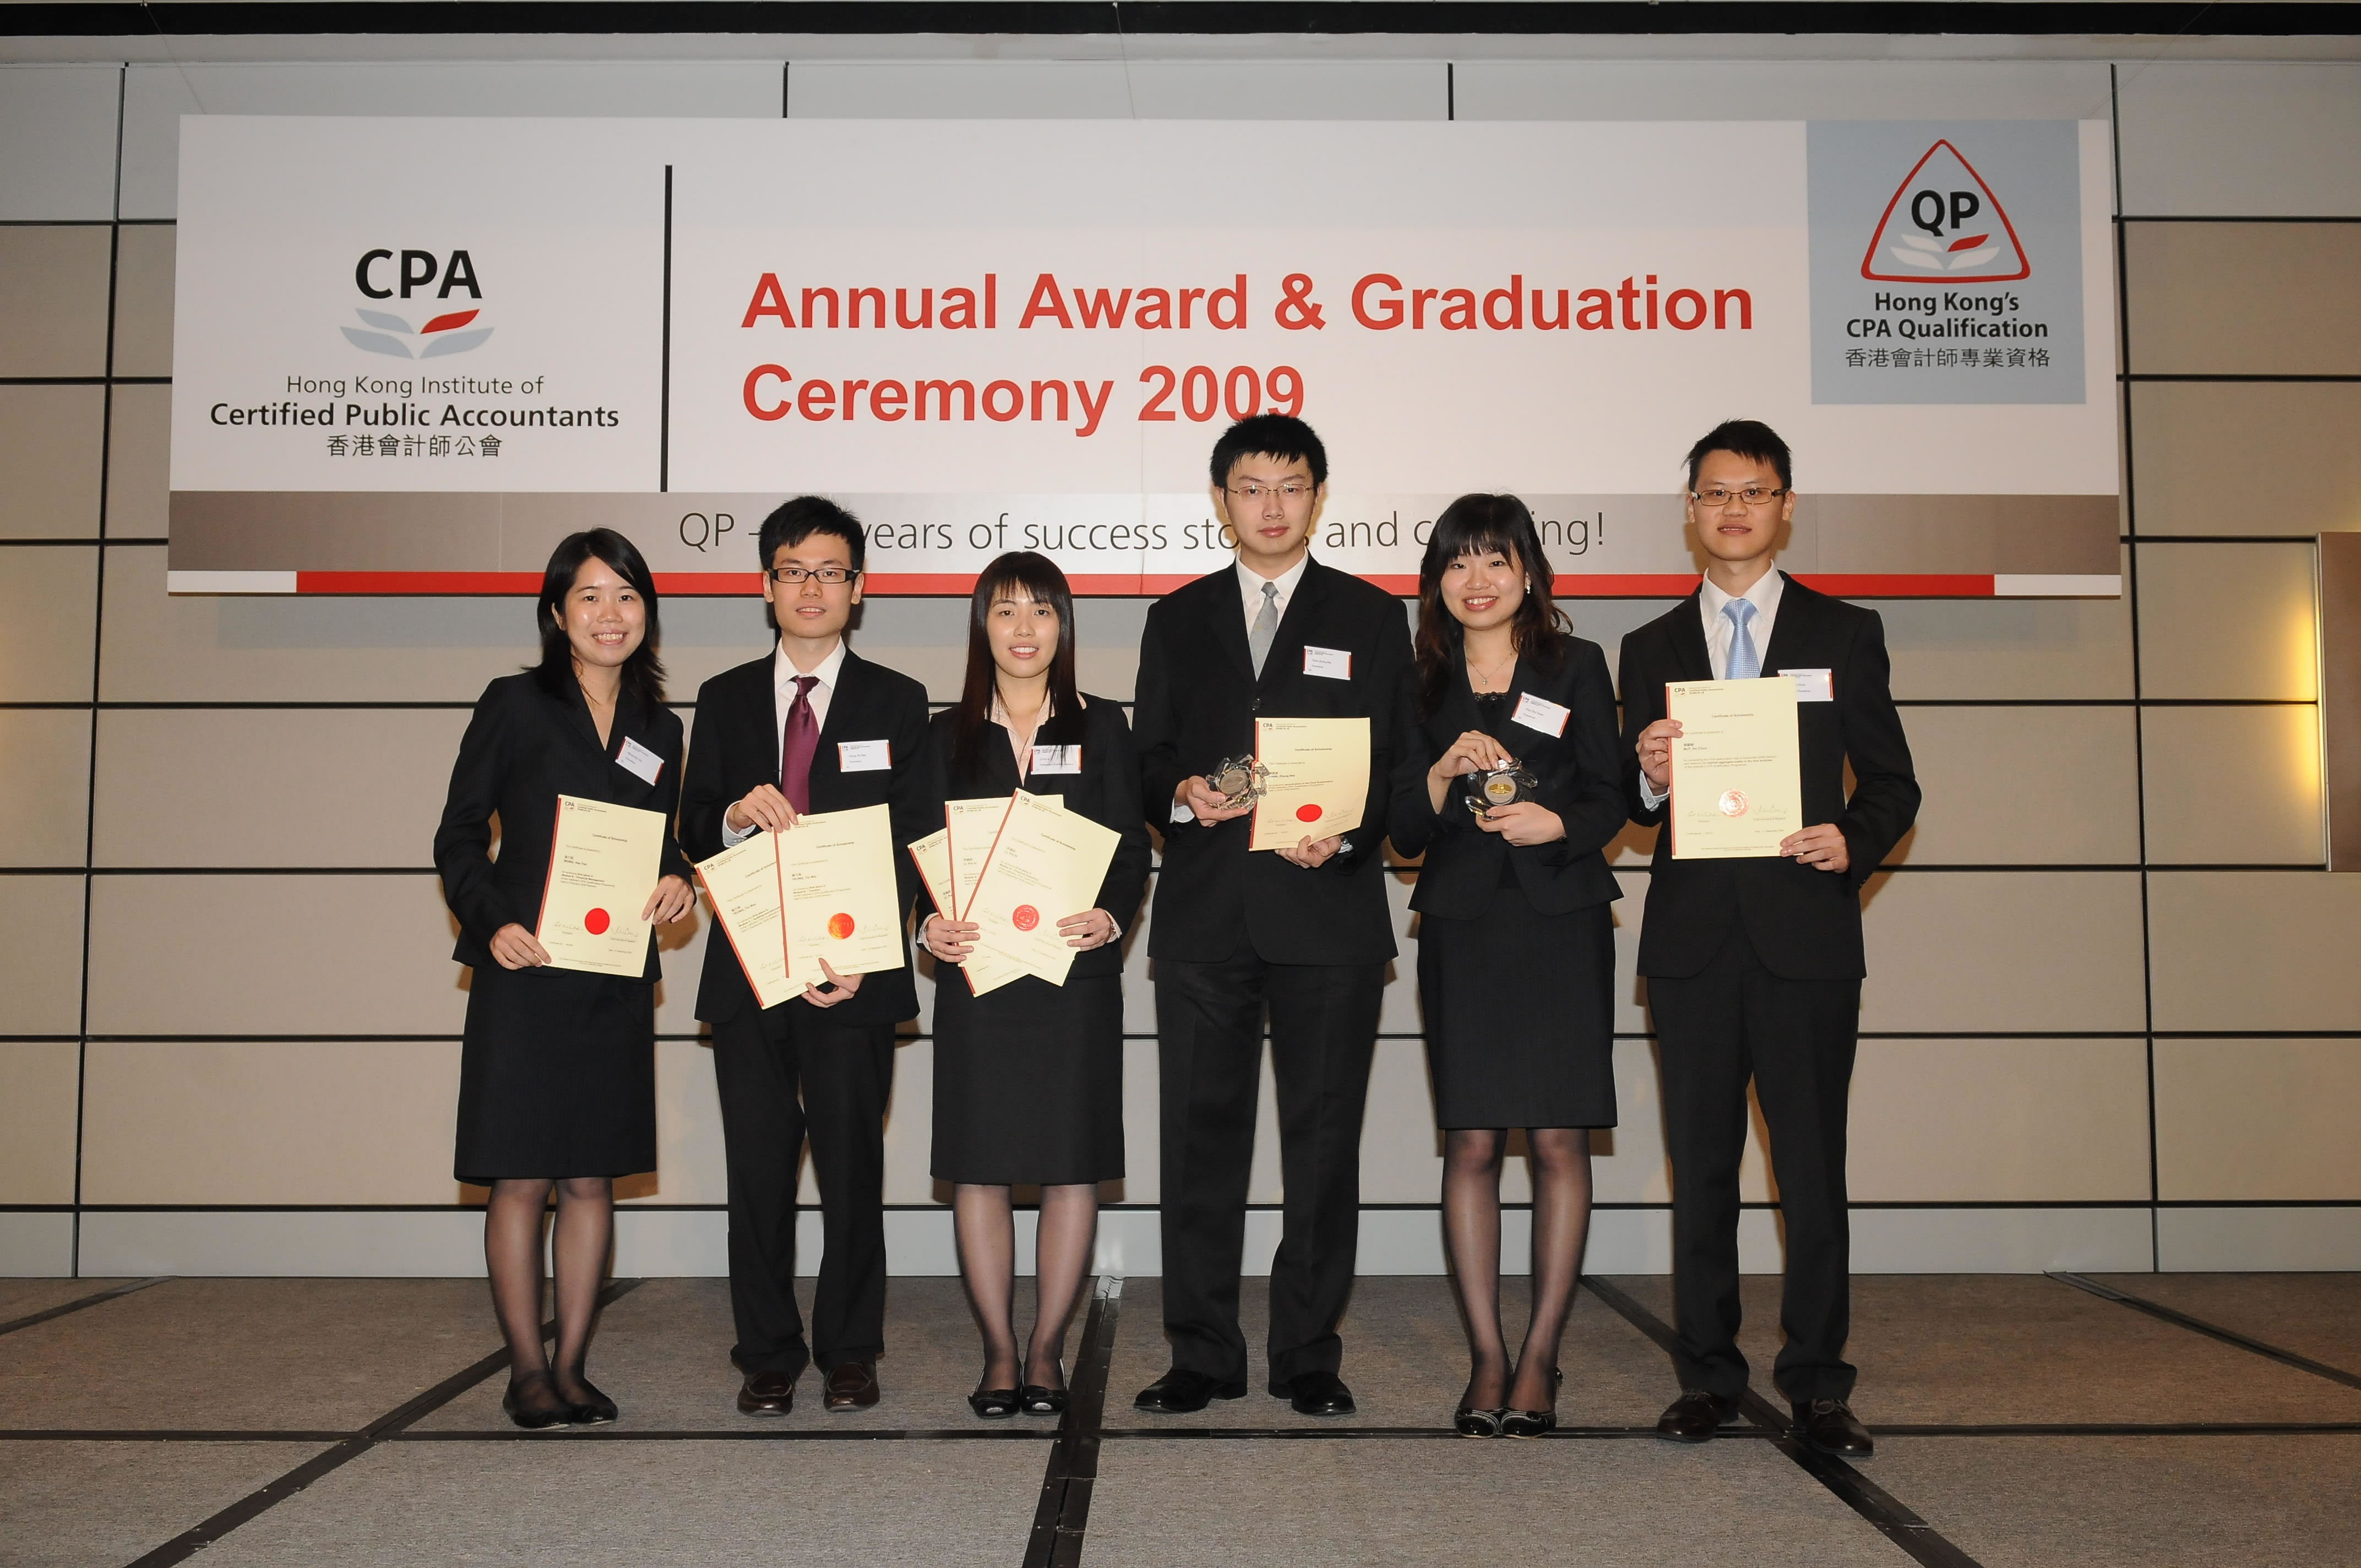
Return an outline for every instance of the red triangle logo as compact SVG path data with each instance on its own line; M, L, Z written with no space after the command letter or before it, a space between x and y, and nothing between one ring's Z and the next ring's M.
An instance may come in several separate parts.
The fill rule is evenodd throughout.
M1862 259L1861 276L1876 280L1933 284L1998 282L2028 278L2030 262L1997 196L1949 139L1938 139L1905 178L1881 216Z

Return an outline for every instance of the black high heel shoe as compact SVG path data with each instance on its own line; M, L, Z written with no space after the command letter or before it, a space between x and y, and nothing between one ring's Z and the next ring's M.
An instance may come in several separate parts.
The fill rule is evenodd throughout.
M1505 1412L1498 1408L1479 1408L1472 1404L1474 1382L1472 1378L1455 1412L1454 1428L1460 1435L1477 1438L1489 1438L1501 1436L1501 1419Z
M619 1419L619 1409L613 1400L585 1377L577 1375L575 1379L587 1397L572 1402L572 1420L576 1425L594 1425L612 1423Z
M531 1431L548 1430L570 1425L576 1418L575 1408L556 1396L553 1377L544 1370L510 1382L501 1400L502 1410L516 1427ZM528 1407L519 1398L519 1390L537 1383L550 1389L550 1404Z
M1017 1401L1024 1413L1037 1415L1060 1415L1067 1410L1070 1401L1069 1390L1063 1385L1064 1374L1061 1363L1059 1367L1061 1387L1053 1387L1027 1382L1017 1390Z
M1017 1413L1019 1397L1016 1389L979 1389L966 1397L975 1416L986 1420L1008 1419Z
M1504 1409L1500 1414L1500 1431L1502 1435L1514 1438L1539 1437L1555 1429L1557 1421L1554 1401L1555 1391L1563 1383L1563 1370L1553 1368L1553 1408L1544 1410Z

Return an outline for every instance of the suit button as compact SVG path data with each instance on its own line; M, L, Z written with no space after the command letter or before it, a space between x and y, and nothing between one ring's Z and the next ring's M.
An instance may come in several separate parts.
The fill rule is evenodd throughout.
M1250 706L1250 711L1258 713L1260 705L1259 696L1254 698Z

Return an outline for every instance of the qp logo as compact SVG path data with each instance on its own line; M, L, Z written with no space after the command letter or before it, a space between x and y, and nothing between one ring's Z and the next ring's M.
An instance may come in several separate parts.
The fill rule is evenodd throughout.
M2030 277L2029 259L1998 197L1949 139L1938 139L1903 181L1879 219L1860 268L1862 278L1882 281L1960 283L2012 281Z
M344 326L341 333L351 345L366 352L409 359L434 358L472 351L492 336L492 327L470 327L481 313L479 308L438 313L413 328L409 316L384 310L357 308L356 314L367 329ZM405 301L433 285L435 300L447 300L456 290L479 302L480 291L468 251L454 249L445 260L426 250L404 249L398 253L378 247L363 254L355 267L355 282L361 295L373 300L391 300L398 293Z

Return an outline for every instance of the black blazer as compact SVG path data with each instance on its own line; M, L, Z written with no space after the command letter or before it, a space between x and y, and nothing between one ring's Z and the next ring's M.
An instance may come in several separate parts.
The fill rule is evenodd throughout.
M1812 590L1788 577L1784 588L1763 671L1825 668L1831 672L1834 701L1798 704L1805 825L1837 824L1847 840L1850 866L1842 875L1814 870L1786 857L1675 861L1669 833L1659 834L1638 956L1642 974L1679 978L1698 973L1717 952L1735 914L1763 962L1774 974L1795 979L1850 979L1865 975L1859 890L1914 822L1921 799L1903 728L1890 693L1890 664L1877 613ZM1713 678L1696 594L1628 636L1622 644L1623 769L1632 819L1647 826L1663 822L1667 812L1642 805L1636 750L1638 734L1665 713L1665 684ZM1849 800L1844 790L1848 762L1856 781Z
M1622 829L1627 817L1613 696L1600 646L1580 638L1567 638L1554 668L1521 655L1495 739L1537 779L1539 803L1564 819L1565 838L1544 845L1518 847L1479 828L1463 802L1464 781L1455 781L1439 813L1430 805L1427 771L1461 734L1483 728L1462 654L1453 656L1443 701L1421 725L1398 773L1389 822L1392 842L1403 856L1426 855L1411 904L1413 910L1445 917L1468 919L1483 913L1500 881L1504 857L1537 914L1558 915L1615 900L1621 895L1601 851ZM1526 693L1571 710L1562 736L1518 724L1511 716Z
M945 800L1004 796L1021 786L1032 794L1061 795L1066 808L1117 832L1122 837L1093 906L1106 911L1126 933L1131 929L1144 897L1151 855L1140 806L1137 762L1127 721L1114 700L1085 696L1082 713L1057 712L1036 731L1035 745L1079 745L1082 749L1080 774L1034 773L1020 782L1006 729L988 722L981 732L981 756L951 764L957 707L935 714L928 756L929 832L942 826ZM1077 953L1071 974L1081 977L1120 973L1124 964L1121 940ZM939 911L922 885L917 905L921 918ZM1082 911L1060 911L1059 920Z
M898 910L905 918L917 890L917 876L902 847L929 830L923 823L928 700L918 682L862 658L847 648L809 773L809 805L815 814L885 804L891 811L897 871ZM702 685L697 698L696 743L689 754L681 804L681 842L691 858L701 861L721 851L726 810L760 784L779 782L781 729L774 690L774 652L718 674ZM831 1021L850 1025L892 1024L916 1016L917 1009L905 929L903 968L867 974L855 996L828 1010ZM730 1019L755 1006L753 992L727 939L708 939L695 1015L708 1023ZM875 740L888 740L891 769L844 773L840 766L839 743ZM800 1005L799 997L778 1005Z
M1356 577L1323 566L1312 561L1290 598L1259 681L1254 675L1236 571L1228 565L1178 590L1151 606L1144 630L1134 713L1144 815L1166 842L1152 922L1152 957L1215 963L1234 956L1246 938L1261 959L1279 963L1351 964L1384 962L1396 952L1379 863L1392 777L1416 722L1407 620L1400 601ZM1345 836L1349 850L1310 872L1271 852L1251 853L1249 817L1207 827L1170 821L1175 789L1188 776L1206 773L1225 758L1253 751L1256 717L1367 717L1372 746L1370 782L1362 825ZM1303 673L1306 645L1350 652L1351 678L1334 679Z
M462 925L453 957L471 968L494 964L489 943L500 927L511 923L536 929L548 874L556 805L560 794L659 812L671 823L681 787L683 725L668 707L648 710L625 686L605 747L578 685L552 695L529 672L493 680L480 697L460 744L433 852L448 906ZM629 737L664 760L653 784L614 760ZM692 871L668 831L659 874L689 877ZM655 933L651 931L644 981L661 980ZM500 823L499 859L489 859L494 815Z

